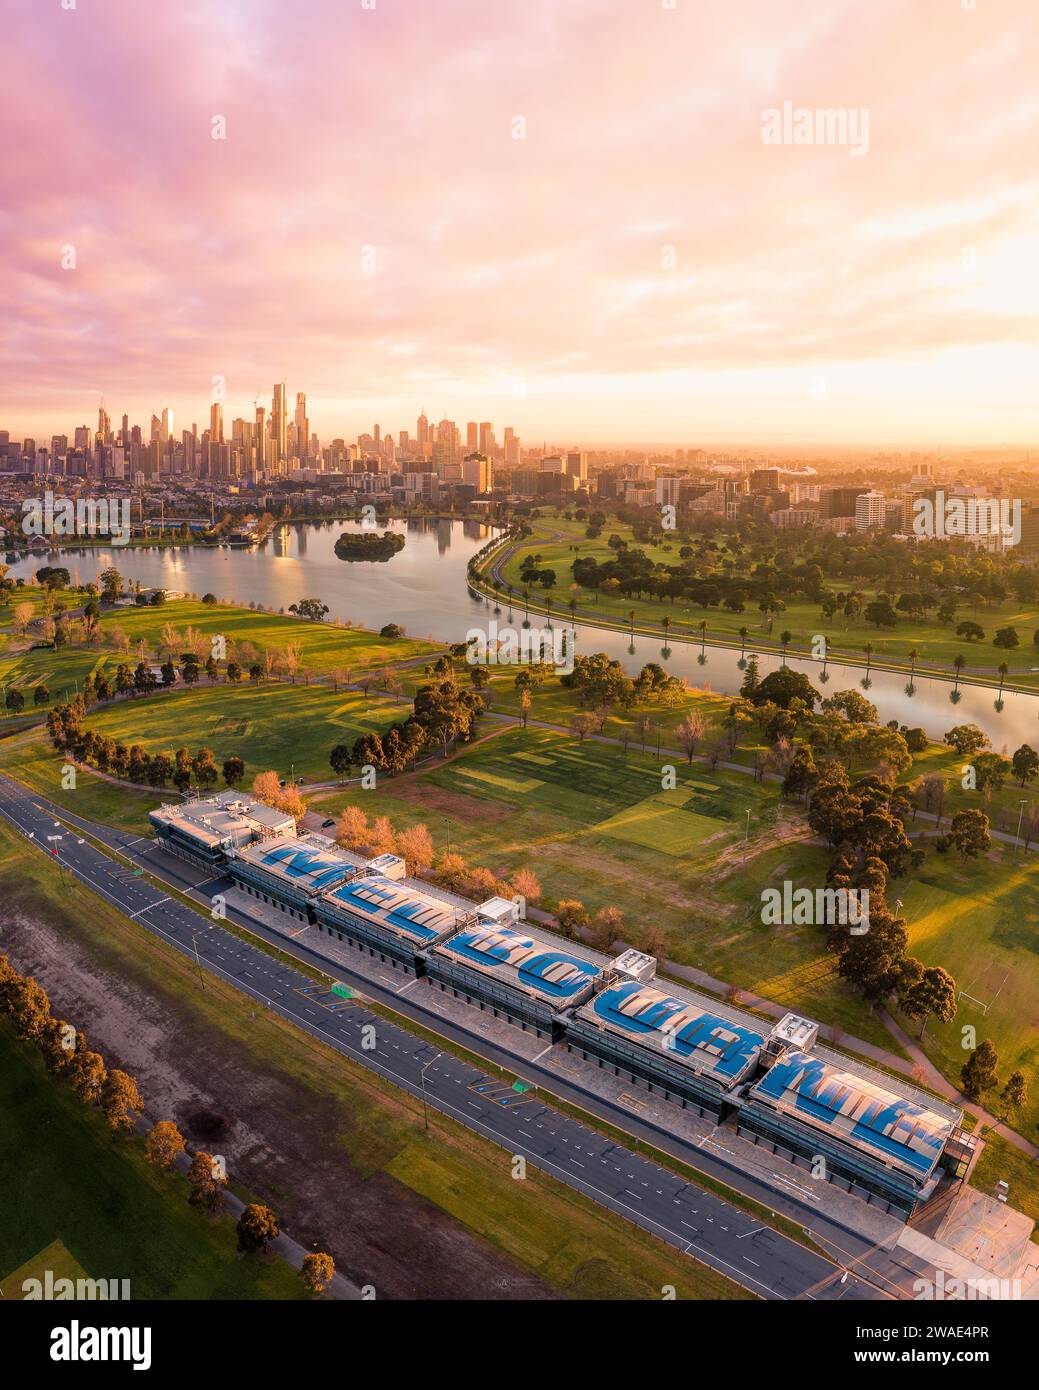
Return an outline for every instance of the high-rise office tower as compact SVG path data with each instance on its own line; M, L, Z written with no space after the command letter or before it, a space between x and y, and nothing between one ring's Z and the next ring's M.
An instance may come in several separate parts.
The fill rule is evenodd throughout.
M417 426L417 433L418 443L420 447L431 441L431 432L427 416L423 413L418 417Z
M296 402L294 422L296 429L296 445L298 455L302 458L308 457L310 444L309 435L309 422L307 417L306 396L302 391L296 394Z
M256 469L261 470L266 466L267 444L266 431L265 408L257 405L255 412L254 445L256 452Z
M566 470L568 474L582 481L586 481L588 476L588 461L586 452L576 451L569 451L566 456Z
M108 413L101 404L98 414L98 435L103 443L108 440L110 433L110 418Z
M224 442L223 408L221 402L212 402L210 412L210 424L209 435L211 444L220 444Z
M283 461L286 455L287 435L286 391L285 383L275 384L272 404L271 425L271 440L273 457L276 462Z
M467 422L466 447L467 454L473 454L481 449L479 427L475 421Z
M122 418L121 432L120 441L124 449L128 447L130 438L128 415L124 414Z
M479 452L489 457L493 454L494 446L493 424L486 421L479 424Z
M154 441L159 439L161 430L161 421L159 417L152 413L150 424L150 439Z
M169 407L165 407L162 412L159 435L160 442L165 445L169 442L174 423L173 412Z

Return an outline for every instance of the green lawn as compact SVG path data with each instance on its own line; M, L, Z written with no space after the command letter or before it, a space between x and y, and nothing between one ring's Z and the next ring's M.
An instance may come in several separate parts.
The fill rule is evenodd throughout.
M7 1023L0 1023L0 1169L4 1174L4 1199L0 1207L0 1276L5 1277L4 1297L22 1297L21 1280L51 1267L57 1275L83 1273L97 1279L129 1279L133 1299L255 1299L303 1297L299 1275L281 1260L257 1261L237 1256L234 1221L226 1216L215 1224L187 1206L188 1186L183 1177L158 1170L144 1160L142 1142L111 1134L97 1110L85 1107L68 1087L48 1075L34 1050L15 1041Z
M271 769L311 780L331 780L335 777L327 758L336 743L352 744L362 732L381 732L410 713L409 703L348 690L337 693L329 686L282 683L203 687L115 703L91 712L89 725L123 743L141 742L152 753L187 746L194 753L202 745L213 749L219 766L232 753L245 759L247 783L258 772Z
M825 634L835 652L859 654L871 642L876 660L906 664L913 647L922 655L920 664L948 672L957 653L963 651L969 666L987 667L993 676L1004 659L1012 671L1009 679L1030 687L1038 683L1028 672L1039 660L1032 638L1039 625L1039 608L1010 599L1000 604L981 605L977 610L962 602L953 625L943 626L933 619L901 619L896 629L878 629L862 619L824 618L818 604L794 601L776 618L771 636L775 642L783 629L793 633L792 649L807 649L814 634ZM631 528L610 516L598 540L587 539L584 522L567 522L562 515L543 511L540 519L533 522L533 534L515 551L504 569L505 580L514 590L513 602L523 607L520 568L527 553L540 556L539 568L555 570L557 585L545 591L539 584L531 590L531 602L542 605L550 597L554 613L568 612L571 596L577 599L579 615L628 628L628 613L634 608L638 625L658 630L665 615L671 620L671 636L698 637L701 619L708 623L707 636L737 642L740 627L749 629L751 642L762 642L769 629L755 605L738 615L720 607L708 608L681 600L646 600L573 588L572 563L578 555L602 561L613 556L607 540L615 534L644 550L654 562L678 565L680 542L663 537L658 545L635 542ZM1008 652L992 646L994 631L1005 626L1015 626L1020 639L1019 647ZM968 619L979 623L987 637L973 644L955 635L956 622ZM865 585L844 581L829 588L855 588L864 595L864 606L876 592ZM563 540L552 538L555 531L564 532Z
M1014 1069L1022 1069L1031 1088L1023 1113L1010 1121L1021 1133L1034 1137L1039 1111L1039 863L987 860L964 867L955 855L939 855L932 850L910 884L896 886L910 930L910 952L926 963L941 965L952 974L960 990L974 997L975 1002L961 998L955 1018L948 1025L928 1021L924 1046L934 1063L956 1084L967 1054L962 1045L962 1028L973 1025L979 1041L989 1039L997 1049L1001 1084ZM999 1112L998 1090L986 1094L985 1106ZM919 1024L906 1022L907 1032L918 1034Z
M203 636L206 656L216 636L225 638L227 656L247 665L262 660L268 650L278 658L290 647L299 648L297 682L305 672L322 676L338 670L350 679L441 650L423 641L384 639L363 629L311 622L224 605L209 606L193 600L174 600L159 608L135 607L104 610L101 622L102 635L98 646L66 645L59 649L32 646L33 638L0 633L0 691L13 684L25 693L27 711L33 711L32 688L41 682L47 686L53 701L72 697L87 675L101 668L112 678L120 662L135 665L141 658L141 643L150 662L166 660L165 631L168 624L182 640L190 628ZM130 644L127 650L118 649L112 640L120 628ZM82 597L68 594L62 598L68 608L82 603ZM177 662L185 644L178 644L174 655ZM0 700L0 720L8 715Z
M207 606L193 599L172 600L159 607L122 608L106 612L102 623L107 629L116 623L126 632L134 646L142 639L154 650L162 640L166 623L183 633L189 625L203 634L208 642L215 636L225 637L229 649L234 643L250 643L259 650L283 651L289 644L301 647L300 667L316 673L342 668L358 673L440 650L424 641L409 639L389 640L363 629L309 621L225 605Z

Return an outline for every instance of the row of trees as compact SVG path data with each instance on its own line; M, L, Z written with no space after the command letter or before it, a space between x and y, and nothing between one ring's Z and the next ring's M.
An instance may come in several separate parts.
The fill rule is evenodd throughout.
M142 744L127 745L85 725L86 705L81 694L71 701L58 704L47 716L47 731L55 751L117 777L157 788L171 784L184 793L194 783L202 790L210 790L221 777L212 748L202 747L194 755L184 746L174 753L160 752L151 755ZM238 756L225 758L222 769L225 784L230 787L239 786L245 774L245 765Z
M439 746L445 755L450 744L455 741L469 742L474 734L479 717L485 711L485 703L478 691L459 688L452 677L434 684L422 686L416 694L412 712L406 720L393 725L381 735L373 731L363 734L352 745L336 744L330 752L329 763L338 776L345 776L353 768L369 766L396 776L410 764L414 766L419 755L425 748Z
M108 1067L102 1054L89 1048L84 1034L72 1024L53 1015L47 993L33 977L20 975L6 955L0 955L0 1017L8 1018L19 1041L36 1047L49 1074L66 1082L85 1105L99 1109L106 1123L113 1131L131 1134L145 1108L136 1079L120 1069ZM209 1154L201 1150L193 1155L188 1171L189 1202L216 1217L222 1211L227 1180L226 1169ZM238 1249L246 1253L265 1252L269 1242L280 1234L274 1212L262 1203L246 1205L237 1224ZM185 1140L174 1122L164 1119L154 1124L145 1134L144 1149L146 1160L161 1169L169 1169L186 1149ZM306 1256L301 1273L306 1287L315 1294L324 1290L335 1273L334 1262L326 1252Z

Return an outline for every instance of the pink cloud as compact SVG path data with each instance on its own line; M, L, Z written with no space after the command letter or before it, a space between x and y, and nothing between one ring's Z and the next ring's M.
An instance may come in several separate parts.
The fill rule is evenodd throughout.
M6 24L0 260L0 425L44 433L92 418L98 394L138 418L171 403L180 420L205 419L211 375L227 377L230 414L249 409L258 384L283 378L312 397L311 419L325 437L383 423L407 427L417 409L511 420L526 435L580 439L693 437L742 430L738 400L754 404L759 427L852 437L872 429L1035 435L1036 308L1027 279L1037 228L1034 73L1039 21L1031 0L990 0L973 12L941 0L867 5L739 0L724 6L557 0L379 0L373 12L343 1L81 0L75 12L20 0ZM762 110L783 104L869 109L870 153L762 144ZM823 415L805 383L820 372L835 383ZM60 269L62 246L76 246L77 269ZM227 140L209 138L215 115L227 118ZM900 401L908 379L920 388L915 407ZM362 268L363 248L374 247L376 274ZM526 118L526 140L512 139L514 117ZM886 424L876 406L899 400Z

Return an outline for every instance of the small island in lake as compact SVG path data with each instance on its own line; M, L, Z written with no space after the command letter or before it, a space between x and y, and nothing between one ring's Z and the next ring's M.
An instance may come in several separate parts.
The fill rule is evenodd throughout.
M380 535L370 532L343 532L337 540L334 548L337 558L349 561L386 561L405 546L405 538L403 534L387 531Z

